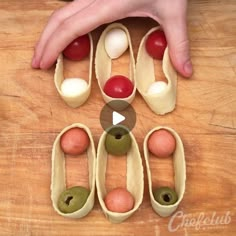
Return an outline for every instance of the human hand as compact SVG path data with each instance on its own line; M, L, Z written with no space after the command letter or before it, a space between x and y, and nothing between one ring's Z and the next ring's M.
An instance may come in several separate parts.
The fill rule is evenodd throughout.
M149 17L154 19L162 26L166 36L168 44L170 57L174 66L179 73L186 77L192 76L192 66L189 53L189 42L187 34L186 20L187 0L108 0L78 0L70 3L60 9L55 11L50 18L36 46L34 56L32 60L32 67L35 68L47 69L54 63L60 52L73 40L78 37L91 31L104 23L108 23L128 17Z

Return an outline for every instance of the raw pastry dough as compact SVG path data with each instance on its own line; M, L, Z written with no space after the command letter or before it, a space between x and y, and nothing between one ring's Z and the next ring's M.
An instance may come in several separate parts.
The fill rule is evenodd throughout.
M67 105L73 108L76 108L82 105L88 98L90 94L91 90L92 75L93 55L93 42L91 34L89 32L90 46L89 65L88 85L86 90L84 92L77 96L65 96L61 91L61 86L63 79L64 81L63 66L63 54L60 54L57 60L57 62L54 77L54 83L58 92L63 100L65 101Z
M104 44L106 35L110 30L115 28L119 28L125 31L127 35L129 46L128 50L129 50L130 55L129 76L128 78L133 82L134 88L132 93L129 97L121 99L119 99L127 102L130 104L133 100L135 96L136 91L135 72L135 61L134 59L132 45L131 40L128 29L123 25L119 23L114 23L112 24L111 24L105 29L101 35L97 45L95 60L95 69L96 75L98 82L98 84L104 100L107 103L115 99L113 98L108 96L104 93L103 88L107 80L111 77L112 65L112 60L108 55L105 49L105 48Z
M89 213L92 209L94 204L95 184L96 159L95 147L92 136L90 131L88 127L79 123L75 123L63 129L60 133L56 138L53 145L52 154L52 162L51 185L51 198L53 207L57 213L63 216L71 218L79 218L83 217ZM90 140L90 144L87 150L89 174L89 180L90 194L84 206L79 210L72 213L62 213L58 208L58 200L61 193L66 189L65 168L65 155L61 149L60 144L60 137L68 130L75 127L84 129L88 135Z
M149 189L149 193L151 201L152 206L156 213L163 217L166 217L172 214L176 209L180 203L183 198L185 190L186 174L186 167L184 150L182 142L178 134L173 129L166 127L159 126L151 130L146 136L144 142L144 155L146 163L147 172ZM176 148L174 153L173 154L173 160L175 175L175 190L178 196L178 200L175 204L166 206L160 204L154 199L152 185L152 175L149 163L149 153L147 143L150 136L153 132L161 129L165 129L169 131L175 137L176 141ZM158 172L154 174L158 176Z
M139 151L138 146L134 137L131 132L129 133L131 138L132 142L130 150L127 154L127 188L133 196L135 200L135 204L133 209L125 213L112 212L107 209L105 204L104 199L107 193L105 185L106 172L107 158L108 154L105 148L105 144L106 132L104 131L99 141L97 153L96 183L98 196L101 207L104 213L109 220L113 223L120 223L132 215L139 207L142 201L143 197L144 185L144 181L142 161Z
M149 87L155 80L155 74L154 63L153 59L147 52L145 46L146 40L149 35L154 31L158 30L161 27L155 27L150 30L143 38L140 44L137 58L136 69L136 81L137 89L153 112L163 115L164 114L170 112L175 109L176 99L177 75L177 74L172 65L169 56L168 52L168 48L166 48L163 59L162 65L164 74L167 79L168 83L167 88L163 92L153 95L148 94L147 91Z

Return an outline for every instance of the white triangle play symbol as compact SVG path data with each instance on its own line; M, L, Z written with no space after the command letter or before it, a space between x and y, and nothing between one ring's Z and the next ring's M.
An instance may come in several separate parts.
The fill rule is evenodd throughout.
M112 124L115 125L119 124L120 123L125 120L125 117L119 113L114 111L112 113Z

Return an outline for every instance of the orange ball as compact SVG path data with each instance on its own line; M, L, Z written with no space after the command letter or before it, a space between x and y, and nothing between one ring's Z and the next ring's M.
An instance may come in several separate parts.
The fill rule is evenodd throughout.
M88 135L84 129L75 127L76 128L72 128L67 131L61 136L60 141L61 148L64 153L71 155L78 155L83 153L84 152L85 152L89 145L90 141Z
M107 194L104 200L106 206L109 211L121 213L127 212L133 209L134 205L134 199L132 195L129 191L124 188L118 188L114 189Z
M167 130L163 129L159 129L161 130L154 131L150 136L148 140L148 148L151 153L158 157L167 157L171 155L175 151L176 145L176 140L174 136Z

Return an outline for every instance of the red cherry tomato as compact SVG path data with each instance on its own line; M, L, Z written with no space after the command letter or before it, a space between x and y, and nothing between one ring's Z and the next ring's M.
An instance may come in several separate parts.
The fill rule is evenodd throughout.
M72 41L68 46L64 49L63 54L65 57L71 60L78 60L78 61L83 59L89 55L90 51L90 40L88 34L81 36Z
M147 37L146 44L146 50L150 56L156 59L162 60L163 58L164 52L167 46L167 43L164 32L160 30L157 30L153 32Z
M107 80L106 84L105 82L104 90L105 94L113 98L125 98L131 95L133 91L133 84L127 77L120 75L116 75Z

